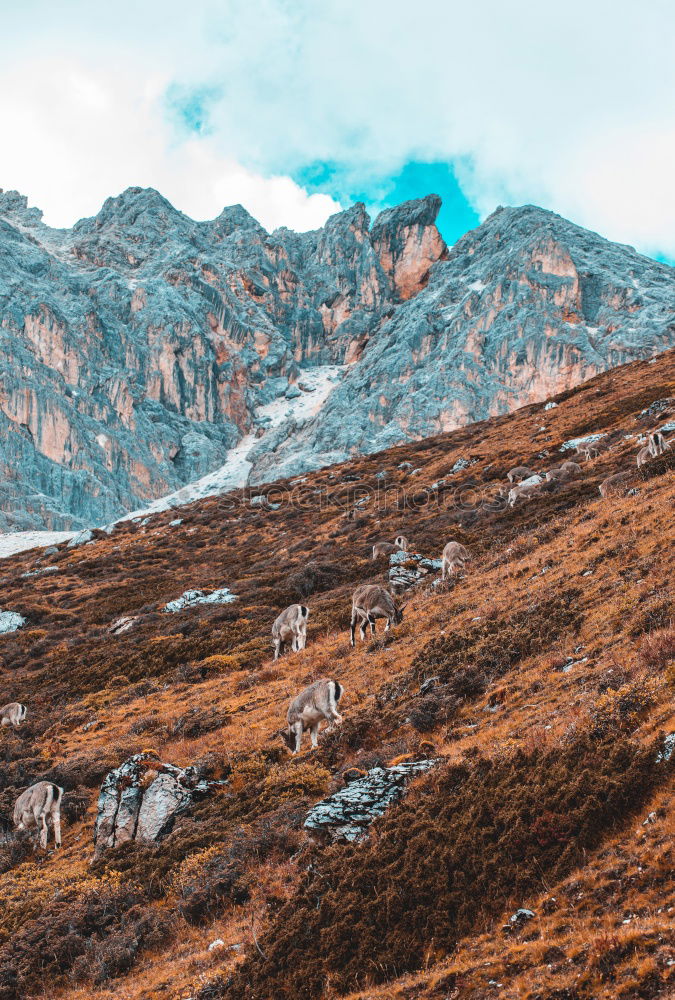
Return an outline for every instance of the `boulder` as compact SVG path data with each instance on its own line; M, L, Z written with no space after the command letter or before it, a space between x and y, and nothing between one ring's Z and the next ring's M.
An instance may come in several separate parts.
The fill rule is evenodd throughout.
M394 591L401 592L413 586L430 573L441 571L442 566L442 559L428 559L417 553L398 551L390 556L389 580Z
M675 732L672 732L665 736L662 749L659 752L657 756L657 762L662 763L670 761L675 751Z
M230 603L236 600L236 595L232 594L228 588L222 588L209 594L201 590L187 590L178 598L167 603L164 608L164 612L171 613L179 612L189 607L202 604L223 604Z
M169 833L173 827L176 817L188 811L194 803L218 787L224 786L227 782L204 780L196 767L181 768L160 761L154 751L144 751L133 756L117 768L107 774L102 783L98 801L94 832L95 852L97 856L107 849L131 840L147 844L154 843Z
M67 548L75 548L92 540L93 534L90 529L85 529L74 535L67 543Z
M26 619L18 613L6 611L4 612L0 611L0 634L5 634L17 631L19 629L25 624Z
M126 616L118 619L108 627L108 631L114 635L122 634L132 628L134 624L138 621L138 617L130 616Z
M366 836L369 825L403 796L407 783L414 777L432 768L437 762L432 759L401 763L392 767L375 767L363 777L350 782L345 787L314 806L307 815L304 825L306 830L327 835L331 841L356 841Z

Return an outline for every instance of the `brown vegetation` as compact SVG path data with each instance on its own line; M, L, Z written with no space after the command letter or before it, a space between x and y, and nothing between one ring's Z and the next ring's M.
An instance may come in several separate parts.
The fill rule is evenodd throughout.
M337 997L351 989L359 1000L491 997L498 981L501 1000L632 1000L665 997L673 984L672 889L673 769L655 760L660 733L675 730L673 608L675 458L668 452L635 475L637 494L600 499L597 486L611 474L634 466L635 438L647 425L639 413L657 399L675 395L674 351L651 364L635 363L559 396L540 433L542 405L306 476L303 503L267 510L221 496L181 509L182 525L170 527L175 511L153 516L147 525L127 521L95 544L45 557L34 551L0 562L3 607L27 616L25 629L0 638L0 703L17 700L30 705L25 727L0 732L0 813L7 815L20 788L46 777L66 788L62 853L41 855L26 840L0 847L0 1000L30 997L171 1000L186 996ZM121 845L93 861L91 830L101 777L131 754L147 748L230 783L179 819L161 846ZM402 624L351 650L347 638L354 582L383 583L385 567L371 561L372 542L402 533L422 555L437 558L451 536L475 555L463 577L437 589L428 577L412 592ZM374 765L421 755L438 757L441 763L375 826L366 844L325 848L309 842L302 826L308 806ZM614 449L583 465L583 476L512 510L494 499L508 469L522 463L542 471L559 462L562 441L592 431L614 432ZM344 725L320 738L319 749L291 759L278 736L290 697L319 676L335 676L344 686ZM271 663L270 626L281 609L301 598L311 606L307 649ZM167 614L162 607L187 589L223 587L237 594L237 602ZM501 930L519 904L534 909L537 918L521 929ZM108 627L122 615L138 619L128 631L113 636ZM59 572L24 579L39 559ZM351 519L344 512L365 495L372 497ZM458 457L473 463L453 474ZM375 500L385 483L387 506Z

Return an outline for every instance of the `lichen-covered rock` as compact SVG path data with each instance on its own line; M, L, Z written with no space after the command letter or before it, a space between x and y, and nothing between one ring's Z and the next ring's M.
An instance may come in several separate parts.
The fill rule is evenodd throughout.
M99 855L104 850L131 840L147 843L154 843L170 832L177 816L189 810L193 803L206 795L214 788L226 784L221 781L209 781L202 778L196 768L190 767L183 769L160 761L153 752L146 751L135 755L107 775L102 783L98 801L94 832L95 853Z
M363 777L350 783L328 798L315 805L307 815L304 826L308 831L326 833L331 840L355 841L365 836L371 823L402 797L407 783L415 776L428 770L436 764L435 760L421 760L401 763L392 767L375 767Z
M675 750L675 732L672 732L664 738L663 747L659 752L657 757L658 763L671 761L670 760Z
M389 558L390 567L389 572L389 580L393 589L400 592L413 586L430 573L440 572L442 565L442 559L428 559L417 553L400 551L391 554Z
M164 612L173 613L181 611L186 608L202 604L223 604L230 603L236 600L236 595L232 594L228 588L222 588L207 594L201 590L187 590L178 598L167 603L164 608Z
M0 611L0 634L5 634L17 631L19 629L25 624L26 620L23 616L15 612Z

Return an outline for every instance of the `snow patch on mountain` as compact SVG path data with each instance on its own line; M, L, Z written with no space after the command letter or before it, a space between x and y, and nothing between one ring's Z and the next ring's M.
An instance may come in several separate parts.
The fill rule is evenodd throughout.
M302 371L298 382L299 396L292 398L282 396L256 409L254 415L254 423L263 433L251 432L244 436L237 445L228 452L226 462L214 471L170 494L159 498L144 508L127 514L118 521L129 520L160 512L210 496L219 495L246 486L253 463L248 459L254 444L258 453L264 449L266 436L271 432L287 426L289 431L301 427L320 411L332 391L341 380L348 366L344 365L325 365Z
M5 558L26 550L45 547L51 545L55 545L73 538L78 532L60 531L31 531L27 532L15 532L0 534L0 559Z

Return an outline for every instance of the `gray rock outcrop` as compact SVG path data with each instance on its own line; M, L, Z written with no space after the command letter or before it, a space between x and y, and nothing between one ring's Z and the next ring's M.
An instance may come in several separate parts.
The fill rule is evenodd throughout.
M390 567L389 572L389 581L393 590L398 593L410 588L431 573L438 573L442 568L442 559L427 559L416 552L394 552L389 558Z
M105 777L99 794L94 831L95 854L99 855L104 850L131 840L149 844L159 840L170 832L177 817L189 810L193 803L208 794L214 788L227 783L218 781L209 781L201 777L195 768L181 768L162 762L151 752L143 752L132 757Z
M611 366L657 353L675 343L675 271L533 206L500 209L448 251L434 223L441 201L433 195L386 210L372 223L361 203L331 217L321 230L298 234L282 228L269 235L241 206L229 207L209 223L190 220L153 189L130 188L69 230L52 230L20 194L0 193L0 530L81 529L106 523L181 489L228 463L237 467L227 486L266 482L445 430L551 396ZM326 369L325 391L306 393L308 374Z
M23 616L16 612L2 611L0 609L0 634L5 634L17 631L19 629L25 624L26 620Z
M325 834L333 841L341 840L356 841L366 836L369 825L403 796L406 784L414 777L432 768L437 763L433 760L423 760L402 763L391 767L375 767L363 777L350 783L312 808L305 819L304 826L308 831Z

